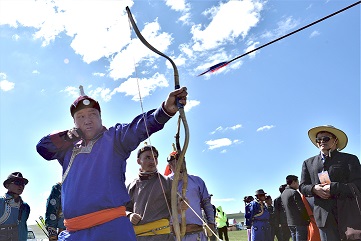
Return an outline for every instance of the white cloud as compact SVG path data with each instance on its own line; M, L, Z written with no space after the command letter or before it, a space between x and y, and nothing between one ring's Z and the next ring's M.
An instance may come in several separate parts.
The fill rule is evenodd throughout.
M260 13L264 4L256 0L239 0L237 1L230 1L226 3L221 3L218 7L214 7L206 11L204 14L212 16L212 20L204 30L203 25L199 24L193 26L191 31L193 35L193 40L196 42L193 46L193 50L198 51L202 51L214 48L226 42L231 41L240 36L244 38L252 27L256 26L260 19Z
M179 11L184 11L186 9L186 5L185 0L165 0L166 5L170 7L172 10Z
M226 131L228 129L235 130L240 128L243 126L240 124L236 124L236 125L229 127L226 128Z
M193 50L186 44L181 44L179 47L180 50L189 57L192 57L193 55Z
M275 127L274 125L267 125L263 126L259 128L255 131L258 131L256 132L269 130Z
M126 81L122 83L119 87L115 89L112 93L117 92L125 93L126 96L132 96L132 100L139 101L140 97L139 96L139 92L142 99L152 94L150 92L154 92L157 87L168 87L169 85L164 75L162 74L156 73L150 78L136 79L138 78L130 78ZM138 88L139 86L139 90L138 92Z
M222 128L224 127L221 126L217 127L213 132L212 130L211 134L215 134L216 132L221 131L224 129Z
M232 143L232 141L230 139L226 138L220 138L222 139L211 140L204 142L209 146L208 149L212 150L218 148L226 146L230 146Z
M91 74L94 76L103 77L106 75L103 73L96 72L96 73Z
M228 130L235 130L243 127L242 126L241 124L236 124L236 125L229 127L224 128L221 126L217 127L214 131L211 132L211 134L215 134L217 132L224 132Z
M317 36L321 34L316 30L314 31L310 34L310 38L316 37Z
M190 25L191 24L190 20L191 18L191 14L188 12L184 13L182 15L178 20L182 22L187 25Z
M67 86L64 91L63 89L61 92L66 92L68 95L73 97L74 98L80 97L79 96L79 88L71 86ZM86 90L85 93L87 93Z
M16 34L15 33L12 37L12 38L14 41L18 41L20 38L20 36Z
M278 28L272 31L268 31L261 36L261 37L269 39L275 39L290 32L299 25L299 21L292 18L292 15L291 17L287 17L281 21L277 22Z
M112 96L113 95L111 90L108 88L103 88L99 87L94 90L89 91L89 96L90 96L95 99L98 99L98 96L103 100L106 102L110 101Z
M184 110L185 112L189 112L192 108L199 105L200 103L200 101L194 100L187 100L187 104L184 106Z
M5 73L1 72L0 73L0 90L5 91L9 91L13 89L15 85L16 84L7 80L7 75Z
M249 46L245 49L245 53L249 53L248 52L253 50L258 47L255 45L257 45L261 44L258 42L250 41L246 44ZM254 51L250 53L247 55L251 58L254 58L258 51Z
M0 89L3 91L9 91L13 89L15 85L16 84L7 80L3 80L1 81L0 82Z
M151 62L156 58L159 58L160 56L150 50L145 46L141 43L139 39L132 39L125 49L118 53L114 57L111 61L109 69L109 77L110 77L116 80L122 78L128 78L135 70L137 63L141 62L141 61L146 59ZM160 29L160 26L156 19L156 21L151 23L147 23L144 28L141 32L145 39L157 49L161 52L165 52L170 45L172 41L171 35L167 33L159 33Z
M132 6L134 2L130 0L118 1L88 1L56 0L52 1L42 0L35 1L23 0L15 0L13 1L1 1L1 6L0 25L7 24L15 28L21 26L32 27L37 30L33 36L36 39L41 39L43 47L47 45L62 33L64 33L73 39L71 46L77 54L81 55L86 63L89 63L98 60L103 57L107 57L117 52L130 42L130 32L126 12L119 12L119 9L125 9L126 6ZM32 11L28 9L36 9L36 11Z

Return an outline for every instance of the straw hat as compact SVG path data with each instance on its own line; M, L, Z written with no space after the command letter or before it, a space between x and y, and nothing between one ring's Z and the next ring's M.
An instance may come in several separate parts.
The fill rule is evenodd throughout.
M342 131L338 129L331 125L325 125L323 126L319 126L312 128L308 131L308 135L312 143L317 147L318 147L316 141L316 137L319 132L327 132L331 133L336 136L338 140L337 145L337 149L340 151L346 147L348 140L347 135Z

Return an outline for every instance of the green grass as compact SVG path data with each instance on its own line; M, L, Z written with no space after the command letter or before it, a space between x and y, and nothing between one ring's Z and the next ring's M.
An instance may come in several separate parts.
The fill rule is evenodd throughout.
M245 241L249 240L247 238L247 230L240 230L236 231L229 231L228 233L229 241Z

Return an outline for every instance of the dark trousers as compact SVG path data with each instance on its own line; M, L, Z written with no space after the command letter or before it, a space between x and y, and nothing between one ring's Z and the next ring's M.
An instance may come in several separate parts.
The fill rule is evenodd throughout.
M319 227L321 241L340 241L341 239L338 231L338 227L336 221L336 219L332 213L330 212L328 215L325 225L325 227Z
M223 235L224 233L225 241L229 241L228 235L228 231L227 226L225 226L221 228L218 228L218 231L219 237L222 241L223 239Z
M275 233L276 236L278 241L290 241L288 240L292 237L291 236L290 230L287 224L280 224L280 226L276 228Z

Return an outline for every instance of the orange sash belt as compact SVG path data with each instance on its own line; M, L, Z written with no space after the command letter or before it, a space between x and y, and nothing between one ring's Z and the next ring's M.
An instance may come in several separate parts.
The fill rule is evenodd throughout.
M72 232L93 227L98 225L103 224L117 218L122 216L126 216L125 210L125 206L119 206L119 207L102 210L87 214L69 219L65 219L64 222L65 227L66 226L67 230Z

